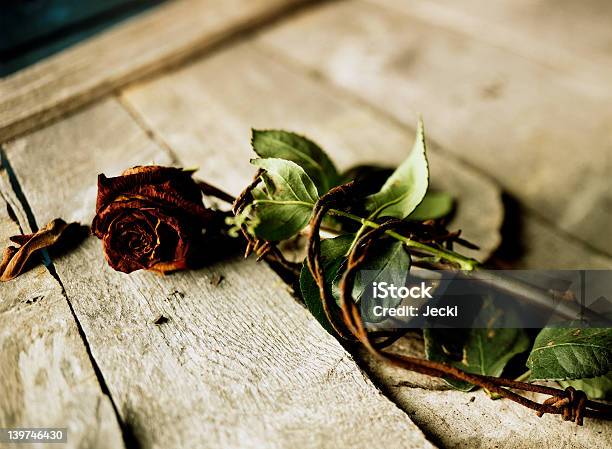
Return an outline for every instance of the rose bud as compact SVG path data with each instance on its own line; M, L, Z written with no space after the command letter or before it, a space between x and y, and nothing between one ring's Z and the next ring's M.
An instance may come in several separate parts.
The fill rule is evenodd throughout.
M119 271L127 273L141 269L165 273L188 268L189 253L197 246L203 230L216 223L216 212L203 206L201 187L191 178L192 172L170 167L152 166L139 166L126 170L121 176L108 178L101 173L98 178L98 192L95 217L92 224L92 233L102 240L105 257L111 267Z

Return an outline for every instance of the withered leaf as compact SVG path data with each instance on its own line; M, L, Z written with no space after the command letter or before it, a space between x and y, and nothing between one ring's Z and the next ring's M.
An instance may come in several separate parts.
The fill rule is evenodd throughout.
M18 235L10 237L10 240L18 246L9 246L5 249L0 266L0 281L4 282L15 278L25 271L28 262L34 253L41 250L51 248L59 242L68 229L80 226L76 223L67 223L60 218L53 220L35 233L31 234Z

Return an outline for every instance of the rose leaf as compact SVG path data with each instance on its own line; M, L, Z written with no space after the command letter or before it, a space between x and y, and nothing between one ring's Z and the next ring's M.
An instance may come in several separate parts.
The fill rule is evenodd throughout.
M612 370L606 375L590 378L563 381L559 381L560 385L565 388L571 386L576 389L584 391L590 399L595 399L612 400Z
M445 192L438 192L428 191L422 201L408 217L409 219L417 221L424 221L442 218L448 215L452 212L454 204L452 196Z
M408 157L390 176L378 192L366 197L365 206L371 218L386 216L398 218L404 218L410 215L422 201L428 189L429 176L423 123L419 120L416 138L412 151Z
M339 175L334 165L327 155L317 144L306 138L295 133L279 130L252 130L252 146L257 155L262 158L276 158L291 161L300 166L312 180L317 188L319 195L322 195L339 182Z
M320 247L321 261L324 272L327 291L332 294L332 284L338 273L343 263L346 259L345 255L349 248L354 238L354 234L346 234L335 238L323 240ZM311 274L306 263L304 263L300 275L300 289L305 303L310 312L329 333L334 335L335 333L325 314L320 296L319 288Z
M512 357L528 350L530 342L526 333L523 329L503 328L503 323L497 322L497 326L493 328L494 320L503 320L507 318L485 298L480 312L484 318L490 316L491 320L484 320L492 324L490 328L452 329L446 329L436 328L424 329L425 349L427 359L429 360L448 363L467 372L498 377ZM444 380L455 388L464 391L470 391L474 386L465 382L446 379Z
M264 170L261 183L252 191L254 210L257 223L255 230L256 236L266 240L277 241L287 239L298 233L306 226L310 219L314 205L318 199L318 192L313 182L301 167L290 161L273 158L255 159L251 161L252 164Z
M527 364L531 371L531 380L566 380L587 378L604 375L612 370L612 329L608 328L543 328L538 335L528 359Z
M362 316L365 321L375 323L386 318L373 315L373 309L374 305L391 308L395 308L401 303L402 299L389 296L383 299L379 299L374 303L369 295L364 295L366 288L374 282L398 285L404 285L410 266L411 261L408 253L404 248L402 243L389 239L385 239L375 244L356 277L352 293L354 299L357 303L361 303ZM332 287L332 293L338 302L340 298L339 285L344 269L336 274ZM362 303L367 299L368 303Z

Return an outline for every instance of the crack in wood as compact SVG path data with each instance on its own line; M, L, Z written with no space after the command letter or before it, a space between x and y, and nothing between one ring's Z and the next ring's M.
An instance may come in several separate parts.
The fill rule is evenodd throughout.
M61 293L69 308L72 317L75 323L77 330L95 374L102 393L108 397L121 428L124 442L127 448L136 448L140 447L134 436L126 426L125 422L122 420L113 397L109 389L106 381L94 356L89 342L78 317L68 296L62 281L59 276L47 251L43 250L43 258L45 267L61 288ZM35 232L38 228L34 214L24 193L17 177L4 150L0 146L0 154L1 168L5 170L8 175L12 191L19 202L20 209L24 212L30 229ZM43 295L38 295L25 301L26 304L31 305L45 298ZM23 229L23 223L18 223L20 230ZM13 217L18 218L13 210Z

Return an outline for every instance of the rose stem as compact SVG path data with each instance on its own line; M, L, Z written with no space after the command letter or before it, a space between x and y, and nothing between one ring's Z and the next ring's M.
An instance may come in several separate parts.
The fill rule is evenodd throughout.
M384 233L403 243L407 246L425 251L432 255L459 265L461 270L472 271L478 268L480 264L477 260L463 256L453 251L437 248L431 246L411 239L391 230L389 230ZM375 229L380 227L380 224L347 212L335 209L331 209L328 211L332 214L348 218L360 223L364 226L370 227Z

